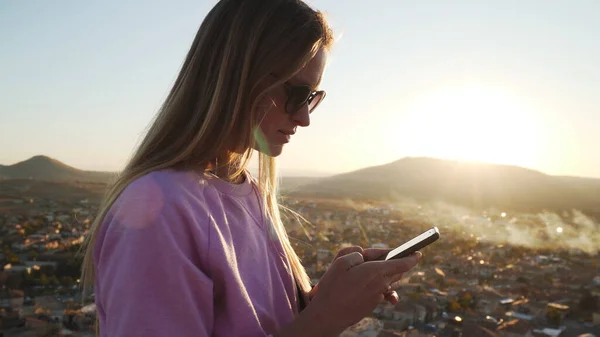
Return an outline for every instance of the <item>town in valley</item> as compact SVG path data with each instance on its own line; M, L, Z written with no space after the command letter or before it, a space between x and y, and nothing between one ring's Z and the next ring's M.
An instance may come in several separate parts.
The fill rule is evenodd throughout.
M369 316L344 332L343 336L545 336L600 336L600 248L593 218L575 210L559 214L546 211L526 213L506 209L484 208L476 210L444 203L409 201L388 202L342 198L304 197L287 196L284 192L283 204L304 218L288 213L284 218L292 242L314 283L318 282L339 249L347 246L356 245L366 248L394 248L432 226L437 226L442 234L440 240L422 250L424 257L420 264L404 277L397 290L400 300L396 306L383 301ZM23 179L0 180L0 258L2 269L0 276L0 328L4 336L94 336L96 314L93 291L85 293L81 290L79 249L97 210L106 185L97 183L71 182L49 182Z

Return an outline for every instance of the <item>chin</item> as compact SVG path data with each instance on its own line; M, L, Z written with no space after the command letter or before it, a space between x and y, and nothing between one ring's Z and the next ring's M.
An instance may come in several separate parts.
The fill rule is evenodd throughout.
M277 157L282 154L283 149L283 145L279 145L281 146L269 146L269 148L268 150L264 149L254 149L261 153L271 157Z
M279 146L274 146L270 147L269 151L270 153L266 154L272 157L277 157L282 154L283 150L283 145Z

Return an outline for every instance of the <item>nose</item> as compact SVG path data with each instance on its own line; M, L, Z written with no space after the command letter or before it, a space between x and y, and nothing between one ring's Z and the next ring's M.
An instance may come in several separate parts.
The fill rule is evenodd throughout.
M304 104L296 113L292 114L292 118L295 123L299 126L304 127L306 127L310 125L310 114L308 104Z

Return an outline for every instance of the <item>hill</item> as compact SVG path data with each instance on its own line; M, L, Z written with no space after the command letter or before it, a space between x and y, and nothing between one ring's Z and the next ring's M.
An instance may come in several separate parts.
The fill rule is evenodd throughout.
M0 180L21 179L31 179L60 182L61 181L99 182L106 183L117 173L108 172L86 171L69 166L57 160L47 156L39 155L24 161L8 166L0 165ZM283 183L287 186L295 187L315 180L316 178L325 176L327 174L316 171L286 169L281 170L283 177ZM256 168L251 168L250 170L254 175L258 172Z
M600 179L554 176L528 169L514 166L464 162L418 157L408 157L383 165L370 167L347 173L326 177L293 177L284 175L282 179L282 192L290 196L330 198L344 198L392 201L407 198L423 201L439 200L471 207L498 207L526 211L579 209L589 214L600 215ZM0 180L32 180L73 183L106 183L113 177L114 173L79 170L46 156L36 156L22 162L7 166L0 165ZM60 185L53 185L55 189L60 189Z
M463 162L419 157L409 157L387 164L363 169L322 179L296 188L289 195L294 196L344 197L359 199L370 199L392 201L407 197L421 201L432 200L439 200L472 207L503 207L528 211L544 209L563 210L575 208L596 214L600 213L600 179L552 176L536 171L515 166Z
M76 169L50 157L41 156L35 156L27 160L9 166L0 165L0 179L31 179L53 181L74 181L97 182L107 182L113 175L113 173L105 172L87 171Z

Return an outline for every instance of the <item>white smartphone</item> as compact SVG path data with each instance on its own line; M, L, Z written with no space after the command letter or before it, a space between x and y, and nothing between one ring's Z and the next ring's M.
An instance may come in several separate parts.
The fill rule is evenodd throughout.
M378 260L386 260L397 259L406 257L436 241L439 239L440 235L439 231L437 227L433 227L428 230L410 240L394 249L386 255L381 256Z

